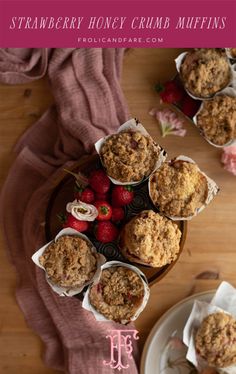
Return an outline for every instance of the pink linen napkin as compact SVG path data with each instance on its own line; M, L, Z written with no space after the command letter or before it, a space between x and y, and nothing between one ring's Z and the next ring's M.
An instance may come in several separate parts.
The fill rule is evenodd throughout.
M104 374L118 372L103 364L103 360L110 361L109 342L105 337L110 329L120 329L120 325L110 322L105 323L96 321L93 315L81 308L81 301L75 298L60 297L52 291L45 280L45 273L31 262L31 255L46 242L44 230L45 212L50 195L63 172L62 169L72 167L73 163L85 154L93 151L93 144L99 138L116 130L119 125L127 120L128 112L119 82L124 51L120 49L6 49L0 51L0 82L14 84L28 82L41 77L47 72L56 103L21 137L15 148L16 158L3 187L1 194L1 221L9 254L19 276L19 282L16 294L19 305L23 311L28 324L41 338L45 345L45 363L51 367L72 374ZM134 358L129 361L130 369L118 371L122 373L137 374L137 368ZM137 358L137 347L134 343L133 357Z

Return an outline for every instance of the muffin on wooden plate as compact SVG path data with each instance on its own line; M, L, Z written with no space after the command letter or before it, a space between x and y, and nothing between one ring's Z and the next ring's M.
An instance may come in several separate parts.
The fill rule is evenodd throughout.
M122 254L131 262L139 263L153 267L161 267L174 261L177 257L180 250L180 243L181 233L178 227L175 223L168 219L151 210L147 210L142 212L133 218L126 224L122 230L120 238L120 246Z
M92 279L97 269L97 254L92 249L92 245L82 237L70 235L65 235L60 237L55 241L50 243L39 258L40 265L43 266L50 281L61 287L75 288L80 287Z
M205 203L208 195L208 182L206 176L201 172L196 164L191 162L176 158L169 162L165 162L150 178L149 183L149 191L150 197L154 205L166 216L180 219L194 216Z
M112 135L105 140L100 150L100 156L104 167L108 175L109 176L121 182L137 182L151 174L154 169L160 154L160 148L149 135L145 135L138 131L126 130Z
M180 76L187 91L194 96L200 98L208 98L214 96L218 92L228 86L232 78L232 73L229 61L224 50L220 49L196 49L187 53L180 67Z
M223 94L219 94L212 99L204 102L199 112L196 117L196 123L202 132L206 139L210 141L216 145L222 146L226 144L236 138L236 97L232 97L228 95Z
M236 320L232 315L221 312L217 312L207 316L203 321L197 331L195 338L195 344L197 352L199 356L207 361L208 365L218 368L224 368L229 367L236 364Z

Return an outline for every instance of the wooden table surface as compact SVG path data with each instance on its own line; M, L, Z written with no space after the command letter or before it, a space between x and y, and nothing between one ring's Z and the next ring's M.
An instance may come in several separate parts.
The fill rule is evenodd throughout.
M136 326L140 333L140 341L142 345L152 327L160 316L169 308L182 299L194 293L214 289L225 279L236 287L236 178L224 170L220 163L221 150L211 146L199 135L197 129L186 119L187 136L183 137L169 136L165 138L161 138L157 123L148 113L151 108L158 105L158 97L154 90L155 83L171 79L175 73L174 58L183 50L177 49L138 49L128 51L125 57L122 84L123 89L130 108L130 114L140 119L150 133L160 144L166 148L170 157L182 154L192 157L205 172L218 183L221 189L220 193L210 205L197 217L189 223L186 244L178 262L169 274L163 280L151 287L151 296L148 305L136 322ZM43 347L39 338L27 327L22 313L15 300L16 275L14 269L8 261L4 248L4 243L1 238L0 249L0 260L1 264L0 281L0 373L15 374L18 370L22 374L48 374L57 372L45 367L42 360ZM32 83L16 86L0 86L0 137L1 141L0 154L0 183L2 184L14 157L12 149L18 138L46 109L53 101L46 78Z

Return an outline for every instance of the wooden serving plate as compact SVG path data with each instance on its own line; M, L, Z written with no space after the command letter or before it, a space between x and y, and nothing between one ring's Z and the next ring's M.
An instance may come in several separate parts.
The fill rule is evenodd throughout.
M59 181L50 198L46 213L45 226L45 230L47 241L51 241L62 228L61 224L58 218L59 213L65 212L66 204L74 199L75 178L66 172ZM132 203L125 207L125 221L127 221L143 210L148 209L158 210L153 205L148 195L148 186L146 181L134 187L135 197ZM117 242L105 243L98 242L92 233L90 234L85 233L94 244L98 251L106 257L108 261L115 260L126 262L130 262L121 255ZM139 264L135 264L147 277L149 284L153 284L161 279L171 270L178 258L175 262L165 266L157 268L153 268ZM71 171L75 172L79 171L85 175L87 175L93 170L101 166L98 154L81 159ZM187 221L176 221L182 233L179 256L182 251L184 246L187 230Z

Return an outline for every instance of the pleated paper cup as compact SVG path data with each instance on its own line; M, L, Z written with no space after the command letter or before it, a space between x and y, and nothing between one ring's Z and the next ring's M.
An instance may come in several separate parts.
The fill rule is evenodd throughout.
M219 188L216 183L203 172L198 168L199 172L206 178L207 182L208 192L204 203L201 207L196 209L194 214L190 216L186 217L176 216L170 216L163 211L162 214L174 221L183 220L190 220L204 210L206 206L210 203L219 191ZM197 165L195 161L188 157L183 155L181 155L170 161L168 162L171 163L178 161L182 161L192 163L196 165ZM148 185L149 195L150 198L154 206L158 209L158 205L153 201L151 185L152 177L150 177Z
M233 86L236 80L236 74L232 65L231 65L229 59L228 62L229 66L231 70L231 75L227 84L220 90L216 93L207 97L203 97L194 95L185 87L185 83L182 78L181 73L181 66L186 56L189 52L182 52L175 60L176 68L179 74L180 78L183 83L186 92L187 92L189 96L196 100L202 100L202 101L211 99L213 97L218 93L222 92L225 88L229 86Z
M195 300L192 310L184 328L183 333L183 342L188 348L186 359L192 363L198 370L200 372L209 366L206 360L205 360L199 356L196 350L195 343L195 337L196 333L204 319L211 314L219 312L222 312L230 315L234 318L236 318L236 289L227 282L222 282L217 290L215 295L210 303ZM236 365L222 368L216 368L218 372L229 374L236 374Z
M87 237L87 236L73 229L69 228L65 228L58 233L54 240L51 241L39 249L32 257L33 262L39 267L45 271L46 280L50 286L53 290L55 292L61 296L73 296L79 293L83 290L85 286L89 285L92 282L97 280L100 276L101 270L101 266L106 262L106 258L102 254L98 253L96 249L93 245L91 241ZM66 235L71 236L77 236L87 241L91 247L92 253L96 254L97 260L97 269L93 277L89 281L85 282L82 286L78 287L62 287L52 282L47 274L45 267L40 264L39 259L50 244L57 241L61 237Z
M232 139L223 145L219 145L214 143L209 139L207 137L204 133L204 131L198 126L198 122L197 118L203 109L204 105L204 101L203 101L198 111L195 115L192 120L195 125L199 130L200 133L208 143L215 147L220 148L229 147L227 146L232 146L236 141L235 139ZM236 97L236 89L235 89L232 87L227 87L219 93L218 93L214 96L224 95L232 97ZM212 99L213 101L213 98Z
M137 310L134 316L129 320L122 320L121 322L122 324L126 324L137 319L140 314L144 309L147 303L149 298L150 292L147 279L145 275L136 267L126 263L118 261L110 261L101 266L101 270L102 270L113 267L124 267L129 269L135 272L139 277L142 281L144 288L144 294L143 301L139 308ZM112 321L108 319L94 308L91 303L89 297L90 288L94 285L98 284L100 279L96 279L89 287L86 292L83 300L82 307L88 311L92 312L94 316L97 321Z
M165 160L167 156L166 152L161 146L154 142L156 144L159 151L159 155L158 156L154 167L150 174L142 178L141 180L137 181L132 181L122 182L118 180L113 178L107 173L107 175L112 182L116 185L135 185L139 184L144 181L156 170L160 167ZM128 121L119 127L118 131L115 133L117 134L121 132L128 131L137 132L141 132L144 136L149 137L150 137L149 133L146 130L138 120L133 118ZM106 168L103 162L101 155L100 155L103 144L108 140L111 135L102 138L98 140L95 144L95 148L97 152L98 153L102 164L105 170L106 170Z

